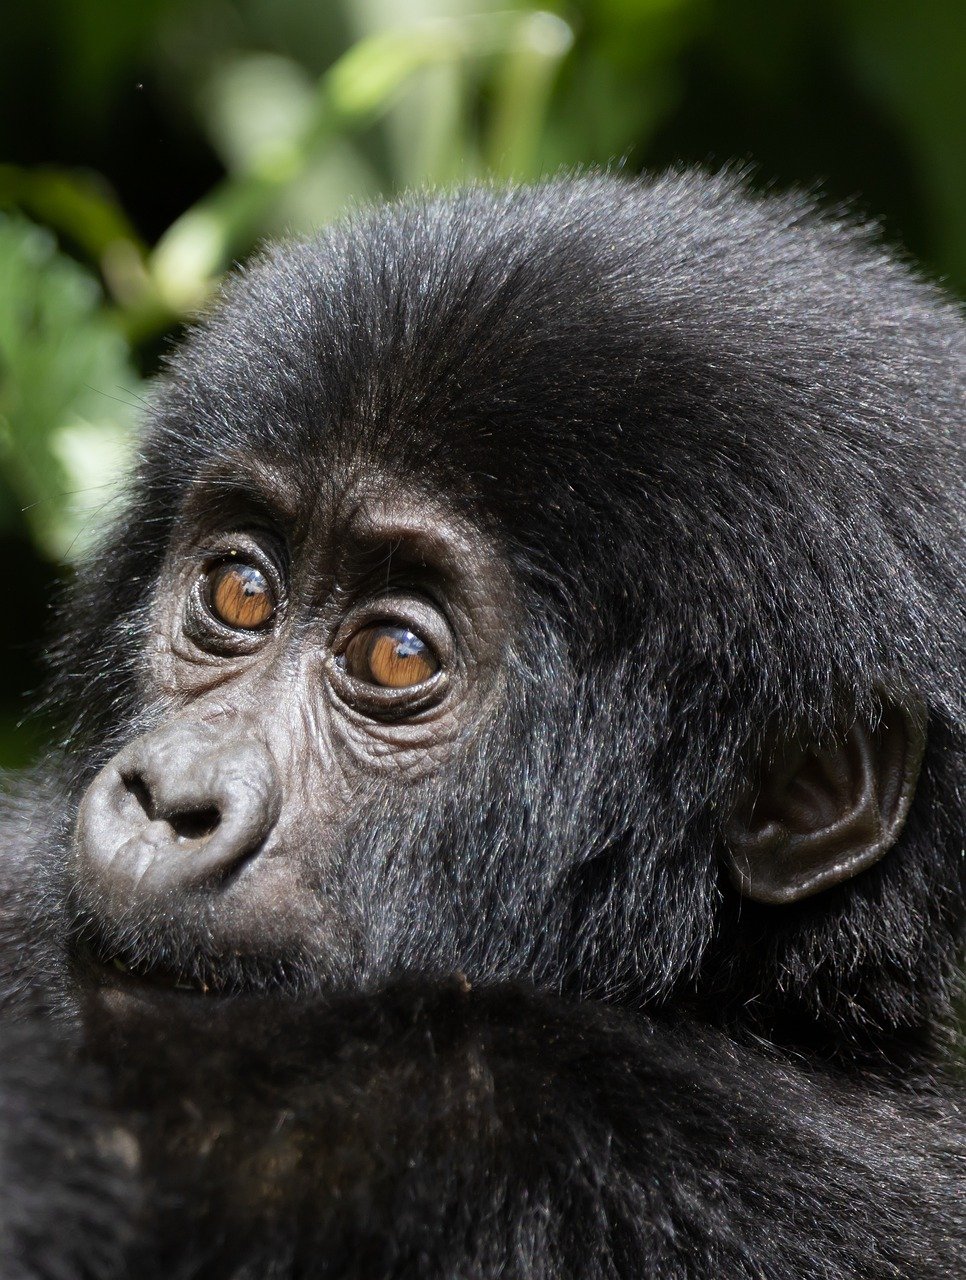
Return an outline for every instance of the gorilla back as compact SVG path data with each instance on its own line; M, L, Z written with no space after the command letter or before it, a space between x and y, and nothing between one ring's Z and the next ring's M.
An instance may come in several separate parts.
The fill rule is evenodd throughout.
M355 999L375 1017L399 981L430 1003L455 979L486 1026L510 1019L476 1074L514 1112L507 1043L526 1083L533 1051L507 1029L524 1007L532 1044L552 1046L541 1089L561 1092L560 1126L587 1130L593 1215L606 1241L597 1273L547 1239L544 1273L675 1276L949 1274L962 1254L951 1185L963 1135L950 1099L925 1112L899 1089L903 1072L934 1075L947 1025L964 905L964 326L957 310L854 227L819 216L797 197L757 199L731 178L685 173L637 184L597 178L409 201L368 213L312 241L276 248L238 277L176 355L158 390L124 513L66 603L50 701L65 723L65 750L9 809L2 958L10 1017L64 1023L109 1097L103 1113L140 1143L148 1188L224 1241L230 1215L177 1158L205 1143L169 1144L150 1119L166 1102L130 1075L157 1018L171 1049L174 1100L191 1098L180 1054L233 1097L251 1015L308 1074L312 1115L345 1139L336 1157L310 1134L297 1146L334 1199L304 1212L330 1223L346 1187L320 1167L351 1165L361 1232L379 1219L397 1141L336 1119L352 1060L379 1098L382 1031L337 1045L326 1010ZM534 1269L434 1252L417 1210L413 1262L385 1262L385 1274L534 1274ZM684 1115L690 1079L699 1094L731 1054L733 1119L697 1141ZM502 1223L503 1260L523 1220L474 1167L457 1220ZM848 1236L847 1203L871 1214L870 1186L891 1203L907 1251ZM355 1274L308 1263L285 1195L287 1241L254 1275ZM559 1176L543 1205L561 1231L580 1142L546 1144ZM269 1114L305 1114L300 1086L258 1087ZM640 1082L641 1113L590 1088L595 1045L615 1099ZM841 1107L807 1074L831 1063L856 1091ZM796 1186L818 1187L832 1169L813 1206L817 1235L795 1225ZM742 1045L764 1038L798 1053L783 1066ZM846 1114L858 1154L827 1141ZM909 1138L891 1145L875 1136L887 1113ZM772 1140L789 1175L779 1182L763 1152ZM212 1036L188 1034L198 1006ZM693 1038L664 1026L686 1012ZM740 1258L724 1239L760 1240ZM313 1254L336 1246L309 1232ZM670 1110L648 1127L662 1093Z

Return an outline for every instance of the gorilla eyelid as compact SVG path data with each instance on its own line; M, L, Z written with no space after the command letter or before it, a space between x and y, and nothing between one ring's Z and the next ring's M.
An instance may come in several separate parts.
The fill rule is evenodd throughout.
M376 719L399 716L412 717L440 702L450 684L450 677L459 664L457 644L451 624L442 607L424 597L402 593L368 600L345 615L332 641L327 669L330 688L349 709Z
M246 651L262 642L273 629L285 605L285 552L271 533L259 530L258 535L248 531L234 533L196 549L193 557L194 573L185 601L183 617L184 632L199 648L223 655Z

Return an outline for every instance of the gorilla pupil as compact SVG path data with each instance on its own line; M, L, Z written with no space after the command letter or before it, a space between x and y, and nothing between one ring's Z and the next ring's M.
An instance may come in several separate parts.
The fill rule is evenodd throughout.
M217 569L210 581L209 596L212 610L221 621L234 628L252 630L263 626L270 621L275 612L275 603L272 591L263 574L255 566L231 563Z
M350 674L356 678L388 688L405 688L414 686L427 680L438 670L438 664L426 644L410 630L401 627L381 626L362 631L353 640L346 651L347 665Z

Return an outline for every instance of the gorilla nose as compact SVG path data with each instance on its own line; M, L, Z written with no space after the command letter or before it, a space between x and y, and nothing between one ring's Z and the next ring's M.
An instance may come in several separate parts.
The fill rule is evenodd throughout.
M132 741L95 778L81 804L78 816L76 846L81 870L94 874L112 893L146 895L218 883L259 849L279 818L281 790L274 762L266 747L249 735L226 738L215 724L177 723Z

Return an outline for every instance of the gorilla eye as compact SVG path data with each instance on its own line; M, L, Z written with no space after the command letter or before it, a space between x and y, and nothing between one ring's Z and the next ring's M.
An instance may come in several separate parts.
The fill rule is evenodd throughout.
M384 624L363 629L352 639L345 651L345 670L355 679L386 688L410 688L428 681L439 669L439 661L428 645L413 632L404 627Z
M206 584L206 598L210 610L219 621L234 629L252 631L266 626L273 618L278 607L274 591L263 573L253 565L231 561L220 565L209 573Z

